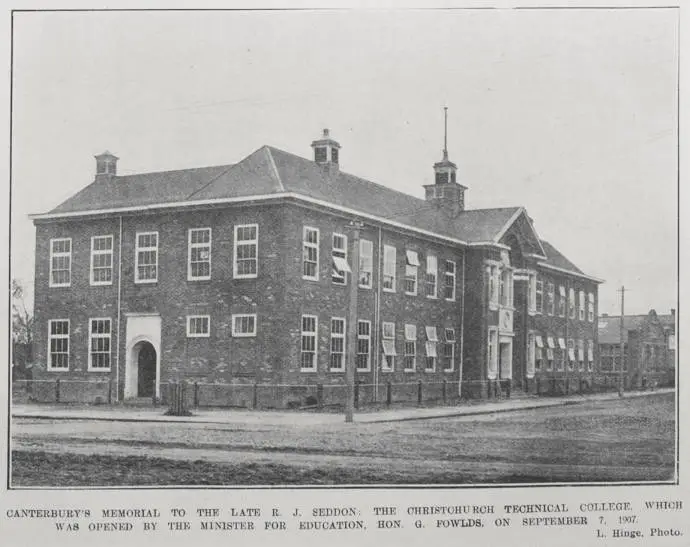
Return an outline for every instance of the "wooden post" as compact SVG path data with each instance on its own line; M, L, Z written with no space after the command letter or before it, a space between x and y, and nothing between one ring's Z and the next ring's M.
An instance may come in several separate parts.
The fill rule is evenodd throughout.
M199 384L195 380L194 385L194 408L198 409L199 405Z
M55 392L55 398L57 403L61 402L60 401L60 379L58 378L56 379Z
M444 404L448 403L447 402L447 381L448 380L444 379L442 385L442 399Z
M388 381L386 385L386 402L387 406L390 406L392 402L392 386L390 381Z
M420 380L418 380L417 393L417 401L418 405L421 405L422 403L422 381Z

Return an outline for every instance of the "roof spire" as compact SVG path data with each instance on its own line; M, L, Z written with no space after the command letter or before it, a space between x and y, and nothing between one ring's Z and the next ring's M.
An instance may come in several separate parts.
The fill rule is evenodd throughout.
M447 140L447 115L448 107L444 105L444 142L443 155L443 159L446 160L448 159Z

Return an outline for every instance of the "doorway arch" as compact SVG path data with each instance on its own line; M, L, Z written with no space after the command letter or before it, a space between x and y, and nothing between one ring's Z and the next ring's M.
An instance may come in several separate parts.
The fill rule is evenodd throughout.
M155 348L151 342L147 341L139 341L133 348L133 361L136 362L137 374L137 397L152 397L156 391L157 379L157 353Z

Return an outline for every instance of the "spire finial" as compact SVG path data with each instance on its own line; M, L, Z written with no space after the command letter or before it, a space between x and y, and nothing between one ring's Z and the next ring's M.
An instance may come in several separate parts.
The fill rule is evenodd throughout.
M446 160L448 159L447 140L447 115L448 107L444 105L444 142L443 155L443 159Z

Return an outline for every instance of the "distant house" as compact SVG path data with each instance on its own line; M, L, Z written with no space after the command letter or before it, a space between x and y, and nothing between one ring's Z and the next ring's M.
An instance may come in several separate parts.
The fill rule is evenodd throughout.
M445 154L433 167L434 182L425 186L424 200L340 171L341 147L327 132L312 144L312 160L265 145L233 165L118 176L117 157L107 152L96 157L96 180L50 212L32 216L36 227L35 313L36 321L36 375L64 380L97 380L116 387L115 399L158 396L163 382L179 379L206 383L343 386L348 336L355 332L357 379L381 398L387 383L416 385L420 381L437 390L464 381L463 393L485 398L508 388L533 392L537 386L556 385L555 378L593 375L597 356L598 280L582 271L539 235L523 206L468 211L465 206L465 187L456 180L456 166ZM357 325L353 332L348 328L349 286L357 284ZM351 221L362 221L357 264L353 264L354 245ZM276 392L275 399L265 404L280 406L290 403L291 392Z
M624 351L623 372L627 385L633 387L640 386L652 380L658 383L672 383L675 377L676 334L675 325L675 308L667 315L659 315L653 309L646 315L626 315L623 321L623 335ZM603 314L598 321L599 337L600 367L603 374L619 374L621 370L621 353L620 349L621 317Z

